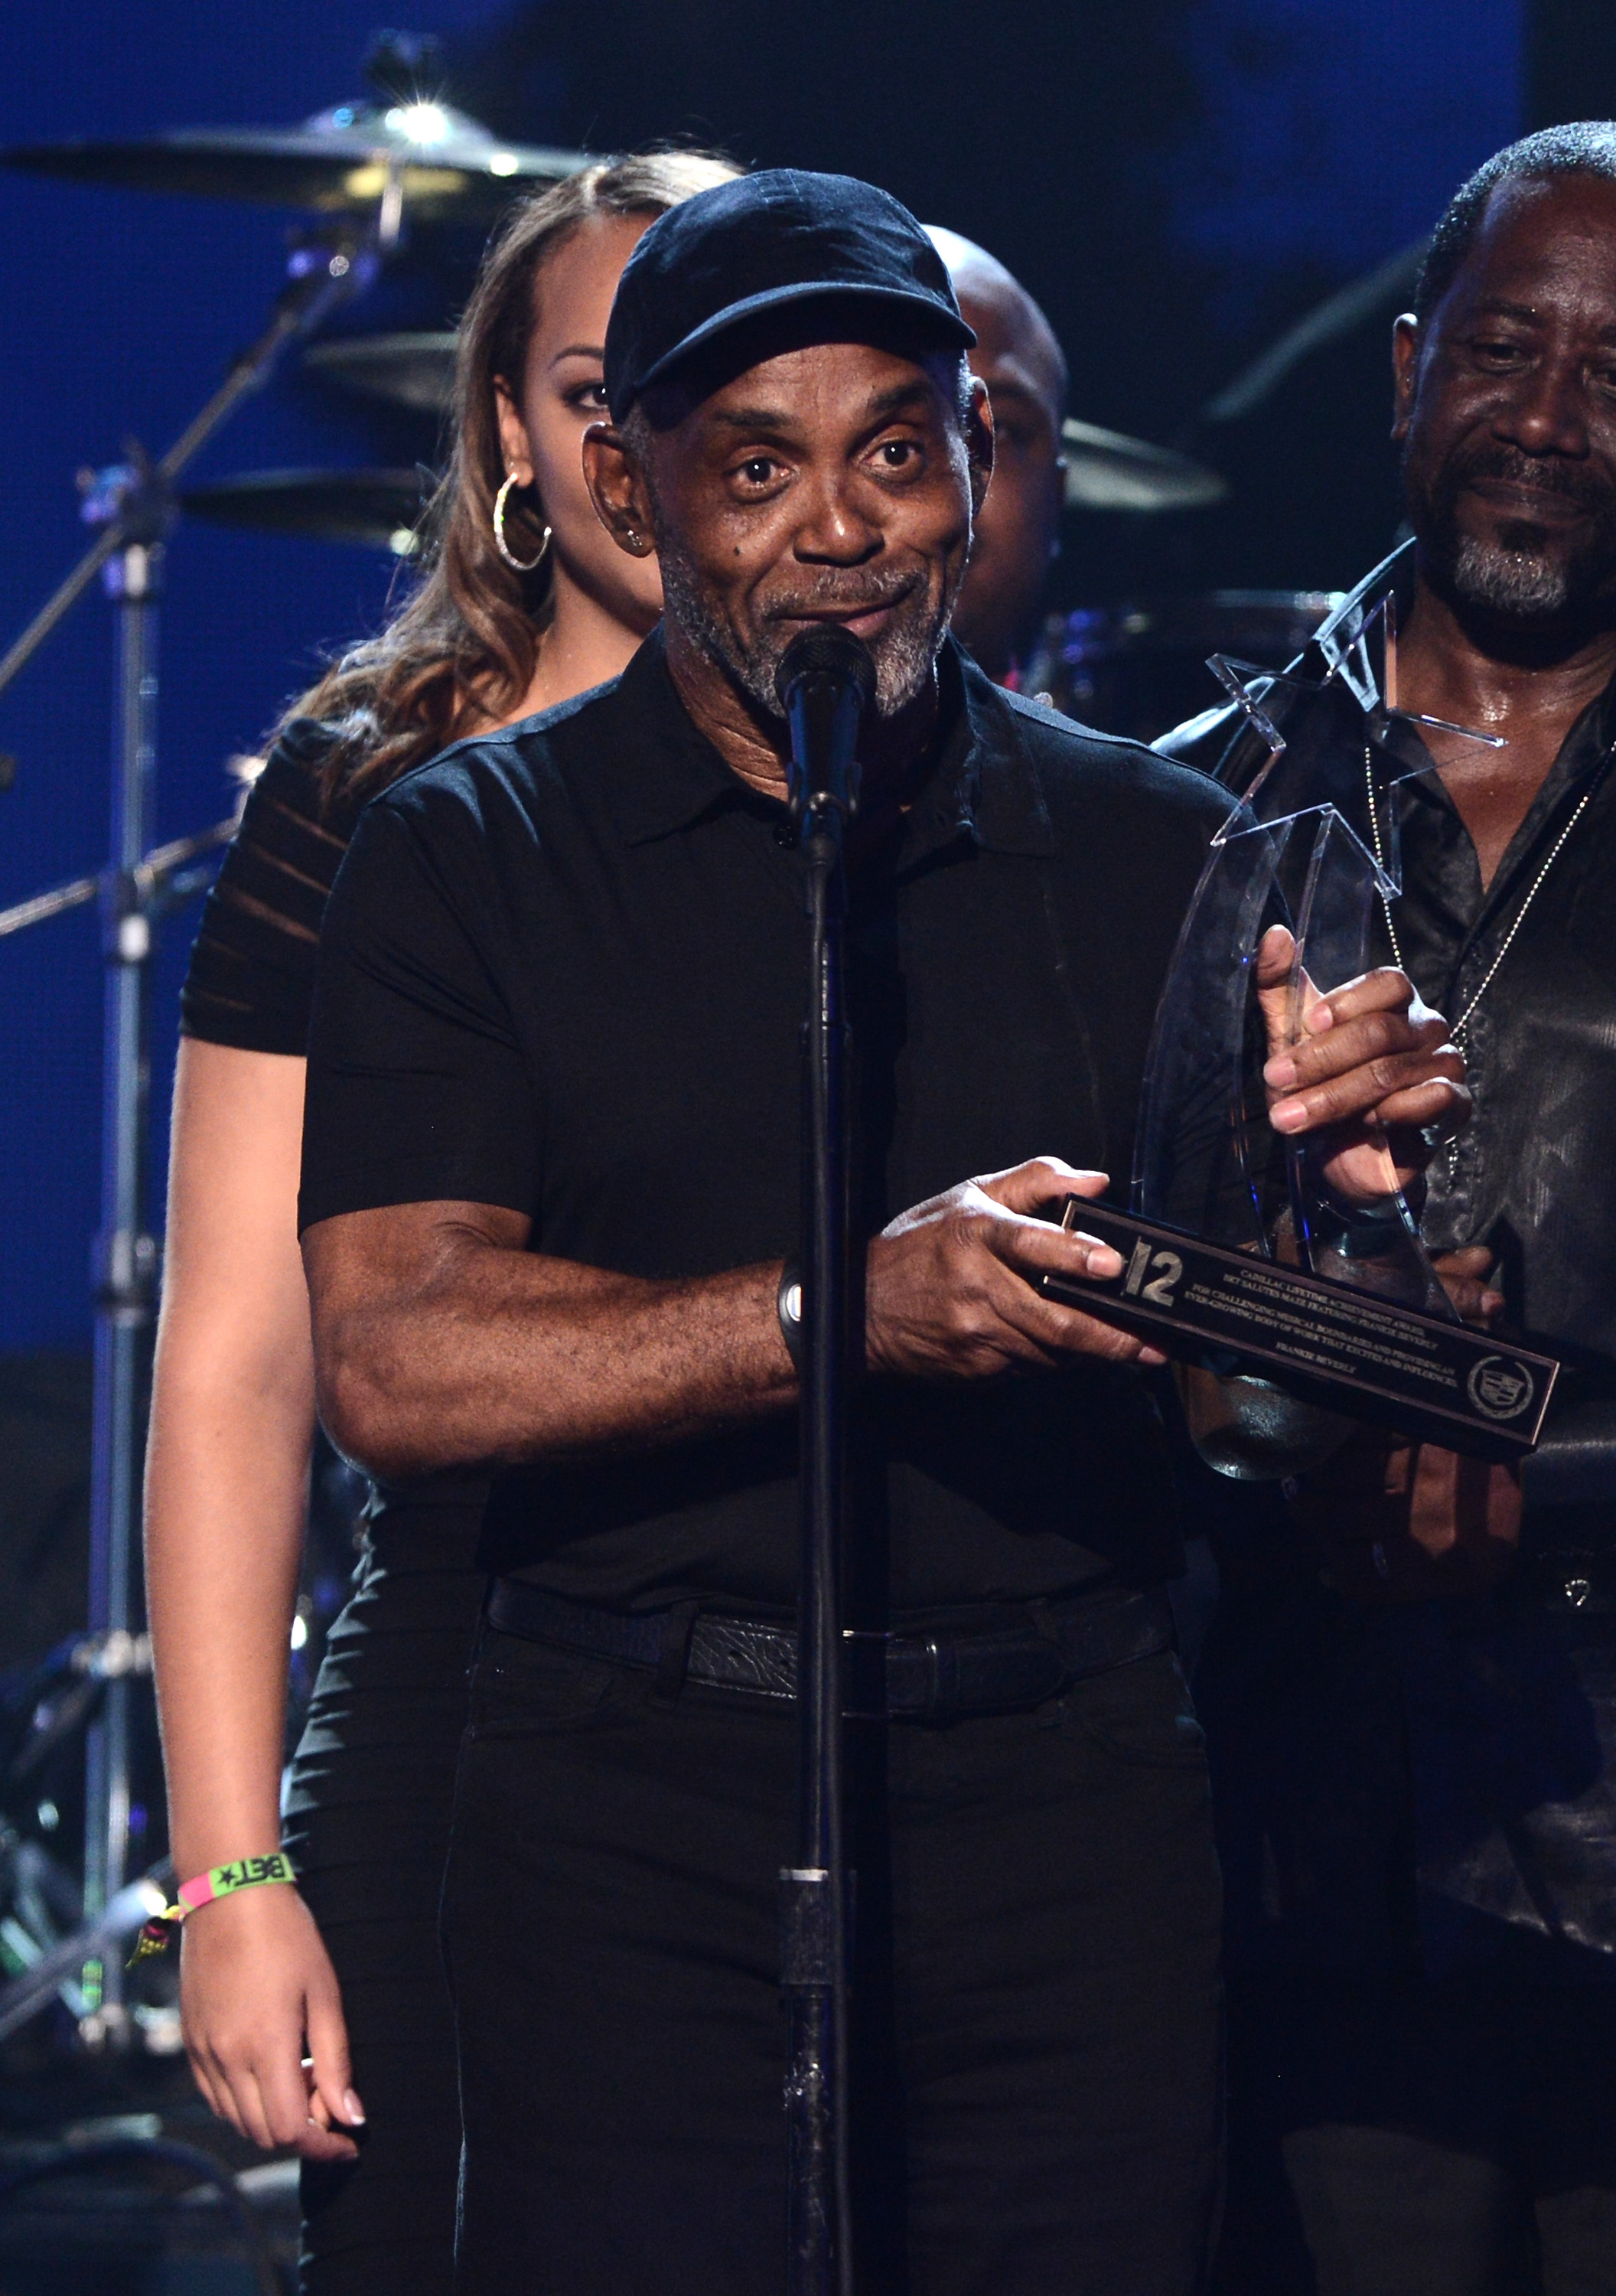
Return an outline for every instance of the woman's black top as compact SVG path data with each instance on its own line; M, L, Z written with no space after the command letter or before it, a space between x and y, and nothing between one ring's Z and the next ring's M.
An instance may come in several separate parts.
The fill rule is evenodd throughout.
M182 1034L248 1051L301 1056L306 1053L320 925L331 888L362 808L363 800L340 789L328 798L320 774L334 738L332 729L314 719L295 719L282 733L249 791L242 819L206 906L181 997Z

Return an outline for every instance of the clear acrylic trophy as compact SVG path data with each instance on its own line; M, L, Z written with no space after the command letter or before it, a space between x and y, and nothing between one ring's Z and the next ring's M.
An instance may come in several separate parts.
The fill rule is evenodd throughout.
M1212 843L1160 999L1141 1102L1130 1215L1073 1198L1066 1222L1115 1246L1125 1265L1112 1283L1045 1282L1047 1289L1220 1374L1220 1423L1196 1428L1205 1454L1231 1474L1270 1472L1329 1449L1349 1419L1376 1419L1410 1434L1488 1456L1518 1456L1537 1439L1557 1368L1553 1359L1504 1346L1460 1322L1433 1270L1383 1141L1384 1189L1372 1203L1344 1201L1331 1189L1318 1145L1285 1139L1269 1127L1261 1068L1272 1047L1254 989L1257 946L1270 925L1285 925L1296 945L1285 989L1286 1041L1300 1041L1307 1004L1367 970L1374 912L1400 891L1398 783L1432 767L1402 753L1399 720L1468 742L1495 739L1398 709L1392 603L1337 622L1316 644L1323 676L1270 672L1215 658L1212 665L1240 712L1219 774L1235 803Z

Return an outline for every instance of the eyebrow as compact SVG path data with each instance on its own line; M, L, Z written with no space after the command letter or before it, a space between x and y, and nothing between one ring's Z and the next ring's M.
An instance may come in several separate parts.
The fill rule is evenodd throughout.
M1475 316L1504 317L1535 325L1542 324L1542 314L1533 308L1500 298L1489 298L1481 300L1475 308ZM1597 340L1602 342L1616 342L1616 324L1597 330Z
M550 363L553 366L568 358L582 358L603 364L604 355L603 346L578 343L567 346L554 354Z
M723 427L737 430L754 430L765 433L779 433L788 428L791 417L788 410L761 406L716 411L714 420Z
M790 410L779 407L757 406L716 410L714 421L727 429L779 436L789 430L795 418ZM869 401L865 414L865 422L877 426L908 405L930 396L935 387L922 377L896 385Z
M910 381L896 385L870 402L869 416L872 421L878 422L896 414L906 405L914 401L936 396L935 386L928 381L918 378Z

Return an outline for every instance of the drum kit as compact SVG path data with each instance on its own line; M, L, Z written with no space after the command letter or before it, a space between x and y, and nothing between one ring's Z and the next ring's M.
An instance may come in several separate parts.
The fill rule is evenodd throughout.
M290 128L184 130L121 143L68 143L0 151L0 166L64 181L259 203L305 217L268 324L167 452L94 473L83 506L95 542L0 660L3 691L100 574L115 609L118 734L111 794L112 849L107 866L0 911L0 938L77 906L99 906L107 961L101 1233L97 1244L88 1629L53 1653L37 1679L0 1792L0 2039L61 1999L89 2047L120 2048L141 2037L123 1986L124 1942L162 1900L166 1868L132 1874L131 1781L135 1726L151 1662L138 1599L139 1399L158 1285L159 1242L147 1231L149 1004L155 932L163 916L205 888L233 821L159 847L152 840L157 761L155 617L168 537L185 517L412 555L428 480L413 468L260 470L184 489L178 483L195 455L297 345L305 373L325 386L437 422L446 407L456 345L452 332L323 333L334 313L357 301L418 226L489 226L515 196L559 181L590 162L586 153L504 142L412 79L412 58L387 37L371 60L372 94ZM1327 599L1235 593L1187 603L1077 613L1049 627L1032 679L1090 722L1143 731L1142 697L1170 671L1172 692L1155 732L1179 716L1178 673L1216 650L1283 664L1324 614ZM1218 474L1183 455L1075 420L1065 426L1069 511L1158 515L1214 504L1226 490ZM82 1887L45 1848L11 1824L6 1799L69 1739L83 1739L85 1808Z
M413 472L273 472L182 494L178 482L196 455L298 340L311 337L374 281L417 225L454 223L486 227L518 193L561 180L587 163L585 154L508 143L408 83L409 58L386 40L372 59L373 98L339 106L293 129L184 132L120 144L68 144L0 152L0 164L65 180L231 199L300 210L311 220L292 245L288 277L264 330L160 459L137 453L85 481L84 513L97 539L0 660L0 691L12 680L101 573L115 609L117 738L111 795L112 850L106 868L0 912L0 937L78 906L100 905L106 960L101 1226L96 1254L87 1631L53 1654L31 1685L20 1742L7 1751L10 1790L30 1784L66 1736L82 1734L84 1751L83 1885L76 1885L41 1842L0 1823L1 2038L61 1998L90 2047L124 2047L147 2030L125 1996L124 1941L164 1900L164 1869L130 1875L135 1726L151 1660L137 1593L140 1398L157 1290L159 1247L148 1231L150 1002L152 954L161 917L208 882L207 856L229 839L229 821L160 848L152 841L157 768L156 617L167 540L182 514L408 550L421 502Z

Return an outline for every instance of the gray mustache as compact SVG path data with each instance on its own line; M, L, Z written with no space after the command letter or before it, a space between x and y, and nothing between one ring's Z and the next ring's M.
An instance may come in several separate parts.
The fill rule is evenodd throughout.
M853 592L826 586L786 601L778 601L768 609L767 619L771 622L828 613L849 617L893 605L913 594L918 585L907 579L875 590Z
M1524 456L1496 453L1474 458L1465 463L1459 475L1461 484L1478 479L1494 479L1533 491L1568 499L1585 510L1597 511L1612 503L1612 491L1593 476L1547 463L1540 463Z

